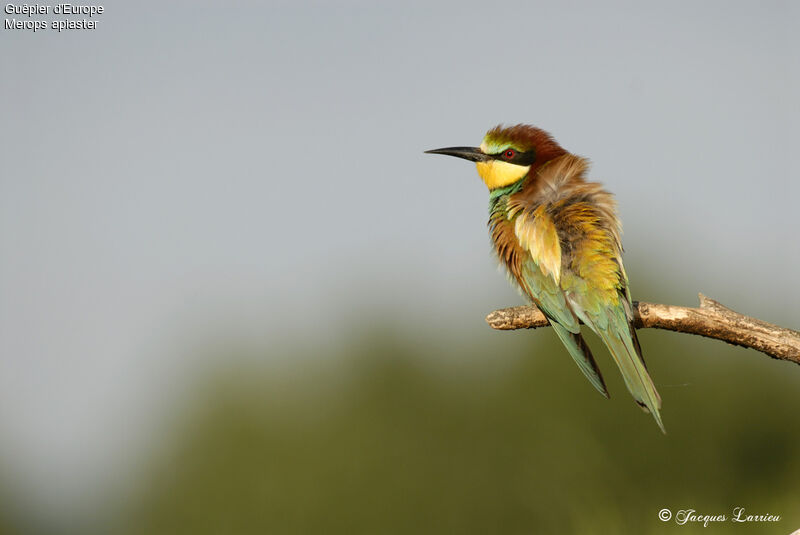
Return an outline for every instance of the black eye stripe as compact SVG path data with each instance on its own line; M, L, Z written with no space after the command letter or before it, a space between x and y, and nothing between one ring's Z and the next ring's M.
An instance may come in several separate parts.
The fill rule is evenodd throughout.
M536 157L535 151L531 150L524 152L520 152L513 149L506 149L499 153L491 155L493 159L495 159L519 165L531 165L535 161ZM505 155L508 150L514 150L515 154L512 158L507 158Z

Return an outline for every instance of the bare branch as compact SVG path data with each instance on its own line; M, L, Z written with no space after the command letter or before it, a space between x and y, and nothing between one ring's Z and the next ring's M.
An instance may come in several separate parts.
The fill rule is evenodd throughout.
M700 307L696 308L641 302L634 302L634 325L637 329L646 328L656 328L708 337L724 341L731 344L755 349L777 359L785 360L800 364L800 332L773 325L738 313L699 293ZM547 319L535 306L520 306L493 311L487 316L486 321L493 329L508 330L549 326Z

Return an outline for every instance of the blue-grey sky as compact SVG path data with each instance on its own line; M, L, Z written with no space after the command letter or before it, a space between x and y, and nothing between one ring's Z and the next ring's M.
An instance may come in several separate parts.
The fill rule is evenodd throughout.
M498 123L530 122L550 131L567 149L593 159L593 175L617 195L625 226L626 263L633 285L644 279L655 294L635 297L692 305L698 290L764 319L796 326L799 320L797 275L800 271L797 205L800 192L798 166L800 5L789 2L567 2L331 3L107 2L95 31L52 32L0 31L0 98L3 104L0 156L0 449L36 498L54 507L108 483L130 453L189 363L180 355L212 334L251 337L284 345L314 337L298 319L309 306L318 307L319 336L341 336L364 311L395 311L407 323L435 320L483 328L482 315L493 307L521 302L490 258L486 229L486 192L472 165L421 153L428 148L479 143L485 131ZM422 314L409 320L411 306Z

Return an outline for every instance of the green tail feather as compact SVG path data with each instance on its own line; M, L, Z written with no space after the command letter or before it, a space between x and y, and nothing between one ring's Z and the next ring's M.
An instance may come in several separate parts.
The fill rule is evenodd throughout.
M608 348L623 376L626 386L637 402L646 411L651 413L662 431L666 433L660 414L661 404L661 399L643 361L641 351L635 331L628 323L623 314L616 314L609 310L610 321L607 329L595 329Z
M604 381L591 352L583 337L579 334L572 333L554 320L549 320L553 328L582 372L596 389L607 398L610 397L607 391Z

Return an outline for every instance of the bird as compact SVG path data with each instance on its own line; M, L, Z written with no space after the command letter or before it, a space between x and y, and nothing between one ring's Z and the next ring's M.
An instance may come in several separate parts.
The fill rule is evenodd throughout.
M632 321L633 311L628 278L622 260L621 225L615 199L601 184L587 180L589 160L567 151L546 131L527 123L511 126L498 125L487 132L479 147L450 147L424 151L430 154L448 155L474 162L479 175L489 190L489 233L497 259L504 265L513 284L545 314L556 334L587 379L606 398L610 397L603 378L592 353L581 333L581 322L597 334L606 346L622 375L626 386L638 405L651 414L662 432L666 433L661 416L661 399L647 369Z

